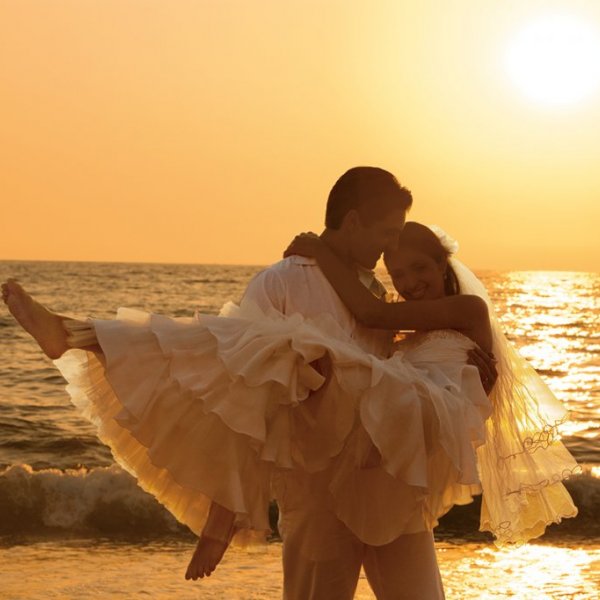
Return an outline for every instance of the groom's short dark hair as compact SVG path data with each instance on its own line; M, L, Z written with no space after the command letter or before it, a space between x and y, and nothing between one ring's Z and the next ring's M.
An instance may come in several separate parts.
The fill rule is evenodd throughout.
M328 229L339 229L346 214L353 209L357 210L364 225L368 226L373 222L382 219L393 210L408 210L412 204L412 194L408 189L400 185L394 175L382 168L359 166L346 171L336 182L330 192L327 203L325 224Z

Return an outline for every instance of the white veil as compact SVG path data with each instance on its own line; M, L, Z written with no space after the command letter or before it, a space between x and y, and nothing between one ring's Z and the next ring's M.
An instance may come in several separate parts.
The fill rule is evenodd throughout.
M567 419L568 413L534 369L520 354L505 336L485 287L472 271L452 255L448 261L456 275L461 293L477 295L487 302L493 336L493 352L497 360L498 378L489 396L492 404L492 414L486 423L486 442L477 449L479 473L483 490L480 529L492 532L497 539L496 543L523 543L542 534L548 525L576 515L577 509L562 482L572 474L581 472L581 468L560 440L558 426ZM457 251L458 244L437 226L430 226L450 253Z

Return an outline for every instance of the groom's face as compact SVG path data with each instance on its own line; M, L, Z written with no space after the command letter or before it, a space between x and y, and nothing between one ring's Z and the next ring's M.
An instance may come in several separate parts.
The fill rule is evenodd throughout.
M367 223L366 226L357 214L356 223L352 233L351 251L354 261L369 269L373 269L383 252L386 248L395 246L398 242L399 235L403 229L406 217L406 212L400 209L389 212L384 218Z

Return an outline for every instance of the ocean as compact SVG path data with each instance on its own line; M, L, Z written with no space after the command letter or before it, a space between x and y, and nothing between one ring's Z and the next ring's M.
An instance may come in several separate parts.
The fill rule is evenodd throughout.
M0 598L96 598L149 596L159 598L277 598L281 596L280 545L275 541L265 549L231 549L209 582L184 582L183 575L195 538L114 462L109 449L96 439L93 427L79 415L66 393L64 379L2 306L0 320ZM519 549L495 550L486 534L478 533L478 503L453 509L436 530L438 556L448 598L597 598L600 570L600 272L478 272L489 292L508 336L570 410L571 419L561 428L563 440L585 471L566 482L581 514L552 527L539 542ZM227 300L239 300L248 281L262 267L242 266L0 261L0 278L16 277L35 298L59 313L82 317L112 318L120 305L175 316L192 316L196 310L215 314ZM373 598L363 577L356 598ZM388 277L381 272L382 281L391 289Z

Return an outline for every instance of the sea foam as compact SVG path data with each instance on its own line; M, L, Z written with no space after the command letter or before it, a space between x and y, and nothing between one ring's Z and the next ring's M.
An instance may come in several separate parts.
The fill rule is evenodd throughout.
M179 535L189 533L188 528L178 523L172 515L149 494L141 489L134 478L117 465L87 469L46 469L35 471L27 464L15 464L0 472L0 534L37 533L108 535L159 535L170 534Z
M28 464L13 464L0 473L0 536L13 535L35 535L109 537L135 538L140 536L157 537L187 537L193 535L187 527L181 524L151 495L140 488L133 477L116 464L106 467L71 469L50 469L34 470ZM565 482L579 510L579 515L550 528L548 534L553 537L574 536L589 538L600 536L600 478L587 474L574 476ZM478 534L480 502L477 498L473 504L456 507L442 519L436 534L442 537L478 537L489 538L488 534ZM277 515L272 515L271 522L275 524Z

